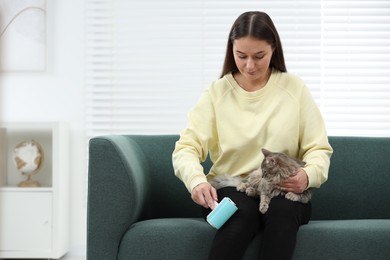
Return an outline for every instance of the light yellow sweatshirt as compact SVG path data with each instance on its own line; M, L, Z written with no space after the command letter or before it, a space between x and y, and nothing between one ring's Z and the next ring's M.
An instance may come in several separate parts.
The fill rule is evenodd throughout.
M269 80L265 87L257 91L248 92L241 88L230 73L213 83L202 95L196 106L188 113L188 127L180 133L180 138L176 144L172 157L175 175L182 180L189 191L199 184L205 182L218 175L227 174L234 176L245 176L259 167L263 158L261 147L276 152L282 152L306 162L304 169L307 173L309 182L308 187L318 187L327 180L331 154L333 150L329 144L323 119L318 108L303 81L294 75L273 70ZM206 177L200 162L206 159L209 153L213 165Z

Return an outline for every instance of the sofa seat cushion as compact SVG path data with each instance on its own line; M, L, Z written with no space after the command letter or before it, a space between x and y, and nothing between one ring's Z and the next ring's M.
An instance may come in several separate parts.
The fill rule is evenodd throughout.
M374 220L334 220L312 221L308 224L301 227L298 233L296 249L293 260L315 260L342 259L337 256L343 255L342 260L388 259L390 255L390 220ZM138 222L132 225L124 235L119 250L118 260L128 260L131 254L131 259L138 260L150 259L158 255L161 260L187 259L194 260L206 259L215 231L210 225L200 218L169 218L165 219L155 219ZM256 259L261 238L260 233L251 243L243 259Z
M127 259L138 260L153 259L153 256L159 256L159 259L164 260L183 259L194 260L207 259L207 255L209 251L215 231L205 220L198 218L168 218L164 219L153 219L138 222L132 225L124 235L120 245L118 256L118 260L129 260Z
M307 225L301 227L298 233L296 249L293 260L310 259L323 260L336 259L345 260L390 259L390 219L368 219L366 220L334 220L312 221Z

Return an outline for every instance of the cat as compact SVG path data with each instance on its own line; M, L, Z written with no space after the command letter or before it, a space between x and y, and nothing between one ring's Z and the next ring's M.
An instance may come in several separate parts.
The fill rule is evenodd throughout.
M277 185L290 177L294 176L300 168L304 167L306 163L302 161L292 158L283 153L271 152L266 149L262 149L262 153L264 154L264 159L261 164L262 176L262 180L260 184L254 183L257 188L257 193L260 197L260 203L259 208L260 212L264 214L268 209L270 201L273 197L280 195L284 195L287 199L303 203L307 203L311 200L312 194L312 189L305 190L303 193L298 194L291 192L286 193L276 188ZM241 185L236 187L243 189L243 186L247 186L245 190L248 195L252 194L252 184L249 180L245 185ZM249 187L249 194L247 191Z
M263 147L262 151L264 158L259 168L254 171L244 178L225 175L219 176L215 178L210 183L217 189L224 187L231 186L235 187L239 191L244 192L249 196L259 196L260 198L259 210L262 214L266 213L269 207L270 200L275 196L284 195L287 199L303 203L307 203L311 200L312 194L312 189L305 190L302 194L298 194L291 192L286 193L276 188L276 185L290 177L295 175L299 168L304 166L305 162L292 158L283 153L271 152Z

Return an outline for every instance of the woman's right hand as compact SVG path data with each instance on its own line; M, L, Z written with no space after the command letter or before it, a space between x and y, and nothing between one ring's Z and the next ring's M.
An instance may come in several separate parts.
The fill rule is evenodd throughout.
M192 190L191 195L192 200L199 205L204 207L207 208L211 208L211 210L213 210L215 206L215 201L218 201L217 193L215 188L210 185L210 184L206 182L198 185Z

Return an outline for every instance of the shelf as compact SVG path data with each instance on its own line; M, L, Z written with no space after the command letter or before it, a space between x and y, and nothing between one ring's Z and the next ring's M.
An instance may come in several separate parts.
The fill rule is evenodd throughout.
M68 251L69 247L69 134L68 125L64 123L54 122L0 122L0 210L1 214L0 221L0 259L42 258L49 259L59 259ZM36 169L35 165L38 160L33 160L38 149L42 159L39 164L38 171L30 176L32 180L39 182L40 186L36 187L18 187L21 182L27 180L28 176L22 173L23 169L28 173ZM22 143L24 148L20 149Z
M0 187L0 192L52 192L53 190L53 188L49 187L45 187L29 188L11 187Z
M17 169L14 159L14 153L17 146L24 142L37 142L42 149L42 159L41 166L31 178L40 183L41 187L53 187L53 173L55 166L60 158L55 157L59 152L59 145L61 141L61 123L0 123L0 187L17 186L22 181L26 180L27 176Z

